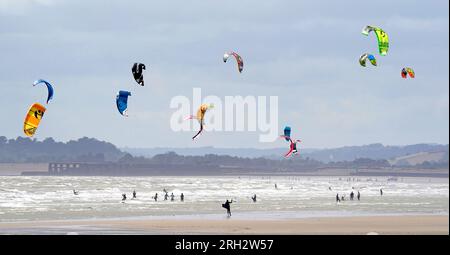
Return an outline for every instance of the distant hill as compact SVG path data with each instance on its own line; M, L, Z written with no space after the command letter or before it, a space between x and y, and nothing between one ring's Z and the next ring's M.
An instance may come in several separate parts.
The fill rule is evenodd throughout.
M421 153L449 152L449 145L429 144L419 144L403 146L385 146L381 144L370 144L372 145L342 147L334 149L326 149L304 154L306 156L323 162L342 161L351 161L359 158L382 159L391 160L400 157Z
M208 154L223 155L234 156L238 157L255 158L262 157L270 159L280 159L280 155L282 155L288 151L288 147L284 148L265 149L247 148L222 148L208 147L186 148L172 148L168 147L162 148L128 148L124 147L126 148L121 148L122 151L129 153L136 156L152 157L159 154L163 154L169 152L174 152L179 155L188 156L203 156ZM315 149L303 149L302 152L311 152L315 151Z
M360 146L351 146L329 149L308 149L300 148L301 155L305 158L307 157L316 160L326 163L330 162L347 161L352 161L361 158L365 158L377 160L393 160L397 158L420 153L438 153L447 152L448 155L449 146L436 144L421 144L402 146L385 146L381 144L372 144ZM122 148L122 150L136 156L153 157L153 156L171 151L183 156L201 156L209 154L236 156L241 157L256 158L261 157L269 159L282 159L281 155L287 151L287 148L261 149L239 148L225 148L202 147L198 148Z
M282 156L287 150L287 146L283 148L264 149L248 148L217 148L211 147L189 148L124 148L120 149L111 143L86 137L66 142L58 142L51 138L40 141L33 139L21 137L9 139L0 135L0 163L34 163L57 162L116 162L128 153L135 157L142 157L151 158L157 155L173 152L181 156L200 156L213 155L255 159L259 158L275 160L283 160ZM416 165L442 164L448 161L449 145L429 144L419 144L403 146L385 146L380 143L360 146L351 146L329 149L309 149L300 147L300 158L313 160L324 163L343 162L350 162L360 159L383 160L392 164L401 166Z
M448 153L449 155L448 149L447 151L433 152L422 152L405 156L398 157L389 161L390 165L401 166L416 165L425 163L426 162L435 163L444 162L448 162Z
M16 139L6 139L6 137L0 136L0 163L35 163L56 161L61 162L75 161L82 162L93 162L116 161L125 154L112 144L107 142L97 140L93 138L84 137L74 141L62 142L57 142L52 138L48 138L42 141L33 140L29 138L19 137Z

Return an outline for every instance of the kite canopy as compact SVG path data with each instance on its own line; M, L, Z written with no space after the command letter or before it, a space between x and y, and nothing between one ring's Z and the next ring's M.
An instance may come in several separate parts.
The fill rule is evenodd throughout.
M361 55L359 59L359 61L360 65L366 67L366 62L368 58L370 62L373 66L377 66L377 63L375 57L373 55L366 53L362 55Z
M46 110L47 109L43 106L37 103L34 103L29 109L25 117L24 124L24 132L26 136L30 137L34 135Z
M127 105L128 97L131 96L131 93L127 91L119 91L119 92L116 98L116 102L117 108L120 114L126 116L128 116L127 111Z
M364 35L368 36L371 31L374 31L377 37L379 52L380 55L384 56L387 54L389 47L389 42L388 35L380 28L372 26L367 26L363 28L362 33Z
M195 117L198 121L203 122L206 111L215 107L214 106L213 104L202 104L197 111L196 117Z
M291 127L287 126L284 128L284 137L286 141L290 141L291 131Z
M223 60L226 64L226 62L230 56L234 56L236 60L238 65L238 69L240 73L243 71L243 61L242 59L237 53L233 52L228 52L223 55Z
M402 78L405 78L406 80L408 74L410 77L411 78L415 78L415 73L413 69L408 67L406 67L402 69L401 74Z
M47 105L50 99L51 100L53 97L54 91L52 85L48 82L42 79L40 79L35 81L34 80L33 86L35 86L39 84L45 84L47 87L48 90Z
M133 67L132 68L132 73L134 78L136 82L142 86L144 86L143 70L145 70L146 69L144 64L140 63L134 63Z

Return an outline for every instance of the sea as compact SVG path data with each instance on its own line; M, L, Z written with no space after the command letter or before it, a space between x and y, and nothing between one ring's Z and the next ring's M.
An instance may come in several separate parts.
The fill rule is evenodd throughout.
M160 219L190 218L195 219L220 219L226 217L226 211L221 205L227 200L232 200L231 209L234 218L243 219L278 219L321 217L369 216L388 215L449 215L449 178L406 178L337 176L323 177L295 176L217 176L149 177L72 177L40 176L0 176L0 223L56 220L109 219L125 219L129 218ZM336 194L345 200L336 203ZM164 188L168 193L168 199L164 200ZM353 190L355 196L354 200L350 200L350 194ZM127 199L122 201L122 194L126 194ZM250 198L256 194L256 203ZM184 202L179 198L184 193ZM136 190L136 198L131 194ZM356 196L359 190L360 201ZM158 200L153 199L157 192ZM170 200L173 192L174 200ZM74 194L73 190L77 191L78 195Z

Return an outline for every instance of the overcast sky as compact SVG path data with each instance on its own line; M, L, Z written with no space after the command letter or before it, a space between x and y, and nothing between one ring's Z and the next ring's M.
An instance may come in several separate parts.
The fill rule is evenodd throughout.
M192 98L192 88L200 87L203 95L230 96L279 96L279 129L290 124L295 136L302 139L304 147L318 148L377 143L396 145L419 143L449 143L449 2L440 0L418 1L312 1L248 0L208 1L204 0L136 1L93 0L85 1L43 0L0 0L0 85L2 93L0 104L2 111L0 134L12 138L23 135L23 119L30 105L35 102L45 103L47 92L44 87L32 87L32 81L41 78L49 81L55 86L55 95L35 136L39 141L50 136L61 142L86 136L108 141L122 147L184 147L199 146L267 148L285 146L282 140L271 143L258 143L260 132L206 132L195 142L190 139L196 132L173 132L170 128L170 117L175 110L168 107L172 98L180 94ZM375 25L384 29L390 37L390 48L387 56L379 56L375 36L364 37L360 32L365 25ZM132 91L129 103L129 119L118 114L115 104L115 96L120 89ZM243 73L239 74L234 63L223 64L222 54L232 49L242 56L245 64ZM145 87L137 86L131 74L131 67L134 62L146 63ZM365 52L373 53L378 60L379 67L360 68L358 57ZM416 79L401 79L400 72L404 66L412 67L416 73Z

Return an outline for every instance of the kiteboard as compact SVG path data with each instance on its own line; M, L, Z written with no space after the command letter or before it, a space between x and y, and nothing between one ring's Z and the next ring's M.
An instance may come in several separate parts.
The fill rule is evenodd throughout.
M34 103L29 109L25 118L24 123L24 133L29 137L33 136L34 135L41 120L44 115L46 108L40 104L38 103Z

